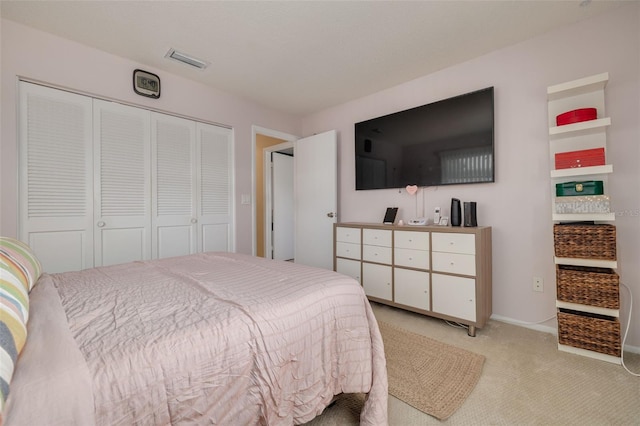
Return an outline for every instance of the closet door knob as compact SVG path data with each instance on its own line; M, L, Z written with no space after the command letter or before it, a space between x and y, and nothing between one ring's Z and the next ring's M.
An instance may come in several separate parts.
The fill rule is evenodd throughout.
M97 223L97 226L101 228L105 226L107 224L103 221L101 221Z
M195 218L192 218L191 221L192 224L195 224L199 221Z

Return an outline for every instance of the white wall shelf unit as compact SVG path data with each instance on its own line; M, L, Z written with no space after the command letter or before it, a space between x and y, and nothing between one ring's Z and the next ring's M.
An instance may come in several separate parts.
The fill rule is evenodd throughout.
M611 121L609 117L605 118L575 123L561 126L549 127L549 133L550 137L558 137L583 136L583 135L605 131L606 127L611 126Z
M602 260L596 259L567 258L563 257L554 257L554 261L556 265L586 266L598 267L605 268L617 269L617 261Z
M613 172L613 165L607 162L607 132L612 120L605 113L605 88L609 79L608 72L548 87L547 92L549 128L550 178L552 196L551 215L553 223L590 222L597 224L615 222L615 212L581 213L556 213L556 184L568 182L597 180L603 182L604 196L608 195L608 178ZM567 294L567 285L558 278L558 299L555 304L558 311L558 346L559 350L620 364L621 358L619 309L604 308L601 302L591 297L591 275L598 272L595 268L605 268L611 272L617 268L617 260L554 256L554 262L559 272L574 268L584 274L585 279L577 284L581 292L586 290L587 299L579 299L576 294ZM555 169L556 154L585 150L596 148L604 149L605 164L596 166L561 169ZM597 119L558 126L555 118L560 114L580 108L597 108ZM581 322L587 323L598 321L606 325L583 335L580 327L573 327ZM603 346L592 345L591 341L607 341ZM619 292L616 286L615 291L616 303L619 303Z

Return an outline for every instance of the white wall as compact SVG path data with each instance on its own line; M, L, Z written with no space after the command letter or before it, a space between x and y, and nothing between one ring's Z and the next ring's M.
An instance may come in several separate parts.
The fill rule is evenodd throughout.
M451 197L478 202L478 224L493 227L493 312L495 316L522 322L539 322L555 315L555 276L551 214L551 193L546 90L548 86L608 71L610 78L606 91L606 113L613 120L608 136L608 159L614 166L614 175L608 180L617 217L619 271L622 281L632 288L636 307L627 344L640 348L640 167L640 119L640 4L636 2L600 17L562 29L366 97L305 117L302 134L307 135L337 128L339 135L339 221L381 222L386 206L400 206L400 218L408 219L416 216L415 197L398 190L354 191L354 123L360 121L490 86L495 86L495 115L496 183L425 188L419 192L418 216L422 214L422 194L426 213L431 217L434 206L439 206L448 214ZM544 293L532 292L532 276L544 277ZM626 323L629 301L626 291L620 290L623 301L623 319ZM555 329L555 320L543 324Z
M16 126L17 88L18 76L98 96L229 126L234 129L235 142L236 194L236 251L252 254L252 205L240 205L241 194L251 194L251 149L252 139L251 126L256 125L292 134L299 134L299 118L264 108L236 97L180 77L153 69L137 63L6 20L2 20L1 33L1 106L2 110L0 155L0 235L17 236L17 147ZM138 67L158 74L161 78L161 98L156 100L136 95L132 89L132 71Z

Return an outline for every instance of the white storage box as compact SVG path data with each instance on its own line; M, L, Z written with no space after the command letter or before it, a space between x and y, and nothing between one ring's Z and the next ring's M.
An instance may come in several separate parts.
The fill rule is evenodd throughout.
M560 214L600 213L610 213L610 203L609 196L605 195L592 195L588 196L575 196L555 197L555 213Z

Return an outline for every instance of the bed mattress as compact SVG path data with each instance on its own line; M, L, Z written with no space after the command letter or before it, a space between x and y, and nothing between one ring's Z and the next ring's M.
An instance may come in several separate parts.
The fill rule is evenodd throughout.
M307 422L322 412L337 393L368 393L361 417L361 425L387 424L387 381L384 351L378 326L362 288L355 280L332 271L231 253L208 253L153 261L139 262L43 276L32 291L28 339L18 363L7 404L6 425L49 424L143 425L190 424L292 425Z

